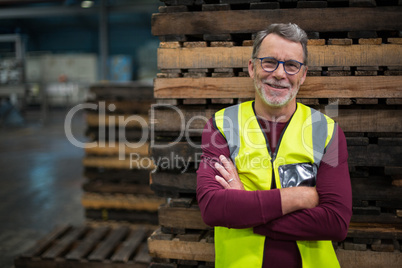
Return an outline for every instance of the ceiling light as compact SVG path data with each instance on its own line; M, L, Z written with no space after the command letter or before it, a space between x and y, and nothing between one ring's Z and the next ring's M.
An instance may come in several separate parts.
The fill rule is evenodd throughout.
M84 8L89 8L93 6L94 4L94 2L92 1L82 1L81 3L81 7Z

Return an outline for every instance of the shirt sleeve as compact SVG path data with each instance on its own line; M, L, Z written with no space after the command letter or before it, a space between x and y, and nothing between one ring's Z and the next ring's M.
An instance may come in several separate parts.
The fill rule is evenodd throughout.
M197 171L197 198L203 220L208 226L222 226L232 228L248 228L260 225L282 216L282 211L280 193L278 189L266 191L249 191L228 189L224 189L215 179L215 175L220 175L218 171L214 168L214 163L219 161L219 156L223 155L230 159L230 155L227 143L225 139L219 131L214 126L213 121L211 118L205 125L202 136L202 152L200 165Z
M324 155L320 166L318 170L316 188L319 195L319 204L316 208L300 210L283 216L277 219L254 228L255 233L267 236L273 239L282 240L327 240L342 241L346 237L349 224L352 214L352 193L348 165L347 161L348 155L345 135L338 125L332 142Z

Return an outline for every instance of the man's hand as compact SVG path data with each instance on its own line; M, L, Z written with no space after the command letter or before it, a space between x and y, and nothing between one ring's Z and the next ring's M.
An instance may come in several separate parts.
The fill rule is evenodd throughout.
M215 163L215 168L220 172L221 176L217 175L216 174L215 178L225 189L233 189L244 190L244 187L238 176L237 170L232 161L228 160L225 156L221 155L219 158L223 166L219 163Z
M284 188L280 189L282 210L283 215L302 209L307 209L315 207L319 204L319 197L315 187L304 187L300 187ZM215 168L220 172L221 176L217 175L216 174L215 179L226 189L233 189L244 190L244 187L238 175L237 170L232 161L221 155L219 158L222 164L215 163Z
M281 197L282 211L283 215L302 209L307 209L316 207L319 203L319 197L315 187L293 187L289 188L281 188L280 191Z

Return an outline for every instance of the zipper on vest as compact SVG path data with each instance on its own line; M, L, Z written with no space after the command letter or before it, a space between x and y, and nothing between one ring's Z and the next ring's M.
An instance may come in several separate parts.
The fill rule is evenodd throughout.
M297 110L298 106L296 102L296 109L295 111L290 118L282 131L282 132L278 140L276 148L274 153L272 153L270 148L268 139L265 132L264 132L256 114L255 107L255 103L253 100L252 106L254 113L255 116L260 127L261 132L262 132L266 142L268 152L271 157L271 167L272 171L271 182L271 189L275 189L277 188L276 184L274 168L274 162L276 158L282 139L287 128Z

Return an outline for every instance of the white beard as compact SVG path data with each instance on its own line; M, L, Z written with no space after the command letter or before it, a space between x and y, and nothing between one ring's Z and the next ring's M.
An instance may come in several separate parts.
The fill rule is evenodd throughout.
M294 99L298 92L300 85L296 85L292 89L290 84L285 84L277 82L271 79L270 81L264 80L261 81L256 75L253 80L255 88L258 93L260 97L267 105L275 107L282 107L289 103L290 101ZM280 96L284 93L271 91L269 96L266 90L263 89L263 84L266 83L278 86L285 87L288 89L286 95L282 96Z

